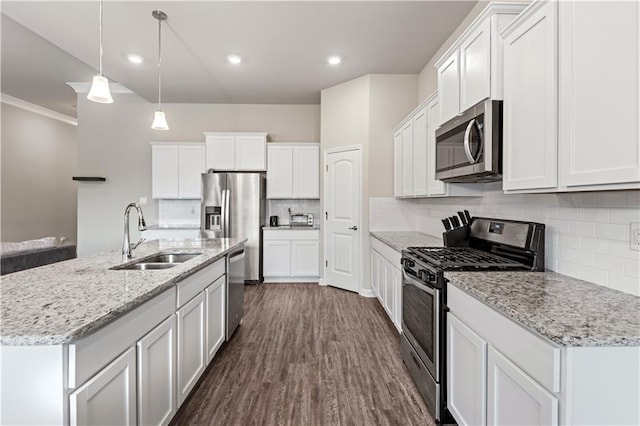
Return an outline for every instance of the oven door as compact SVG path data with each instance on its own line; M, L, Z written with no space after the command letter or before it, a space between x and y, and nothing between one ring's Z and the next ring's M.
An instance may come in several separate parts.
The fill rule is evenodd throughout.
M439 334L440 326L440 290L427 286L409 274L403 268L402 317L402 328L404 334L436 382L440 382L439 354L440 350Z

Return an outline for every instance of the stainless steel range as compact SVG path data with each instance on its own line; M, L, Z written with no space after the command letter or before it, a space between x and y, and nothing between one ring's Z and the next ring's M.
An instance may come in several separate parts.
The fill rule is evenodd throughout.
M444 271L503 271L507 270L534 271L544 271L544 224L484 218L471 218L468 213L459 215L461 220L451 220L453 227L448 226L444 236L445 247L412 247L402 251L403 284L402 303L402 324L403 332L401 340L403 359L427 405L438 422L452 421L446 410L446 286Z

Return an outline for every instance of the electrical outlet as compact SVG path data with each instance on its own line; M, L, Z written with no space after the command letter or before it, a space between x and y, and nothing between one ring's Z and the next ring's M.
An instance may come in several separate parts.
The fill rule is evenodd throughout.
M636 223L631 223L630 228L631 232L630 233L631 236L630 241L630 246L631 250L640 251L640 222L634 222Z

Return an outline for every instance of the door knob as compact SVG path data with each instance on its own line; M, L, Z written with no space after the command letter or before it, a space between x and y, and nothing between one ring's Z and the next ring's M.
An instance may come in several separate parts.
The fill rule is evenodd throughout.
M354 226L348 228L348 229L356 231L358 228L358 227L354 225Z

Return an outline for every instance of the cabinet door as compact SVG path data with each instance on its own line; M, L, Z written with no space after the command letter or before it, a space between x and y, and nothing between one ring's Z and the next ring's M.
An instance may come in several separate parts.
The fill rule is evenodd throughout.
M176 359L176 319L173 315L150 332L137 343L138 371L138 399L139 423L143 425L167 425L177 410Z
M503 166L504 172L503 189L510 190L552 188L557 186L557 44L556 1L538 3L537 10L504 38L504 119Z
M425 107L416 113L413 119L413 162L412 166L413 174L413 195L418 196L425 196L428 194L427 187L428 153L427 155L428 137L428 123L427 108Z
M380 303L384 308L385 304L386 292L386 263L384 258L380 254L376 252L377 261L378 279L378 299Z
M464 111L486 98L490 97L491 81L491 75L490 71L491 65L491 19L487 19L477 29L467 35L466 39L462 43L460 49L460 111Z
M486 367L487 353L487 342L480 337L452 314L447 313L447 406L458 424L479 425L486 424L486 383L487 371Z
M226 297L226 275L223 275L205 290L206 308L206 342L207 352L206 361L208 365L213 359L217 351L225 340Z
M233 135L221 136L206 136L206 169L225 170L236 170L236 164L235 138Z
M442 181L435 178L436 168L436 144L435 133L438 126L440 114L438 97L437 97L427 104L428 116L428 134L427 140L428 144L427 151L427 181L428 179L427 185L429 196L446 195L447 184Z
M177 352L178 372L177 376L178 384L178 400L180 406L195 385L206 367L205 356L205 302L204 293L201 292L176 312L178 331L177 335L178 339Z
M393 321L394 295L394 269L390 262L383 257L382 262L384 262L385 287L384 306L385 310L389 316L389 318Z
M559 2L559 98L560 184L570 186L640 182L640 52L640 1L586 2Z
M558 425L558 399L543 388L533 379L521 370L499 352L492 347L488 348L488 370L487 423L493 425Z
M104 424L125 425L135 425L137 421L136 416L136 353L135 348L131 347L69 396L70 408L70 425Z
M402 141L402 131L401 129L394 134L394 197L402 197L402 148L403 150Z
M308 276L312 277L319 276L319 241L308 241L303 240L299 241L291 241L291 276Z
M456 51L445 61L441 64L437 71L438 75L438 88L440 108L440 117L438 121L438 125L443 123L458 115L460 111L459 72L458 51Z
M402 192L403 196L412 196L413 194L413 123L410 121L404 125L402 129L402 156L403 160L402 165Z
M293 198L293 148L290 146L268 146L267 187L267 198L274 199L288 199Z
M312 146L297 146L293 148L293 197L304 199L319 199L319 159L320 151L318 145Z
M264 276L291 276L291 245L289 240L264 240L263 245L263 272Z
M152 148L152 196L154 199L163 198L179 198L179 154L177 145L154 145Z
M370 255L370 265L371 285L375 296L378 297L379 293L378 289L379 285L378 267L377 262L378 257L376 251L371 248Z
M398 330L401 331L402 329L402 274L401 270L395 267L392 267L393 281L393 317L392 319Z
M260 171L266 170L266 139L262 136L235 136L236 152L236 170Z
M179 197L183 199L201 199L201 174L205 172L205 150L204 146L199 146L191 145L189 146L179 146L179 170L180 174L179 185Z

